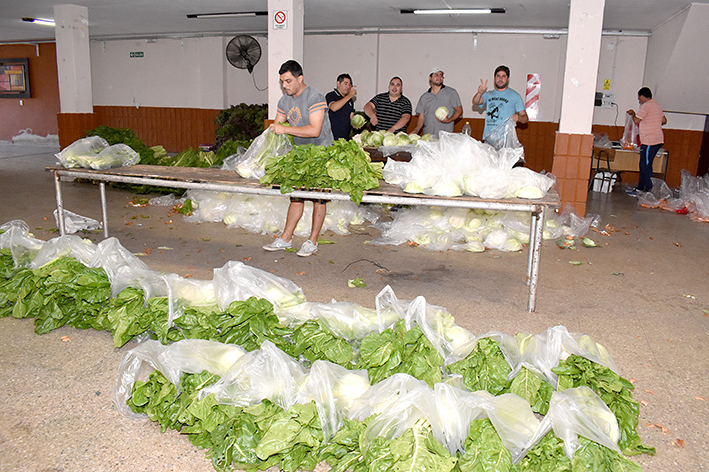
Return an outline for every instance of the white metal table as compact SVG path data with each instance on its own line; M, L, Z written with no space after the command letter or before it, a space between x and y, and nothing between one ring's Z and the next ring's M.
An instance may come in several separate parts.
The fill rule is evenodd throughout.
M244 179L235 172L230 170L143 165L136 165L102 170L80 169L71 169L60 167L47 167L46 170L54 174L60 235L65 235L64 212L61 185L61 177L87 179L99 182L104 237L108 237L108 224L105 187L105 182L117 182L131 184L249 194L277 196L283 195L279 188L262 186L256 179ZM379 188L364 192L362 202L381 204L439 207L450 207L499 211L511 211L531 213L529 250L527 260L526 282L529 287L529 293L527 309L530 313L535 311L541 246L543 235L545 207L554 208L559 206L560 200L557 192L551 191L542 199L486 199L468 196L452 197L443 197L404 193L401 188L381 181ZM295 197L321 199L325 196L329 200L350 200L349 195L340 191L332 191L325 194L319 190L295 190L287 195Z

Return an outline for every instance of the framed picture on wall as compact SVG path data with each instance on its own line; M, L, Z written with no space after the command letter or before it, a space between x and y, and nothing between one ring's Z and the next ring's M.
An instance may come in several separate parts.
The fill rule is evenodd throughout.
M0 98L30 98L30 87L28 65L28 58L12 58L10 59L0 59Z

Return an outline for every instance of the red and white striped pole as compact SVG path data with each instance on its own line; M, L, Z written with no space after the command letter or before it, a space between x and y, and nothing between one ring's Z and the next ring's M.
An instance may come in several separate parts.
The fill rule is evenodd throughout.
M529 119L533 121L537 120L539 113L539 97L541 82L540 74L528 74L527 77L525 104L526 111Z

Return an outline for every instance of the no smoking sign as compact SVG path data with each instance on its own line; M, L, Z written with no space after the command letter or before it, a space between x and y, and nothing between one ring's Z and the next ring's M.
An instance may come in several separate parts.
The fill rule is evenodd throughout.
M287 10L275 10L273 13L273 29L287 29L287 20L288 16L287 14Z

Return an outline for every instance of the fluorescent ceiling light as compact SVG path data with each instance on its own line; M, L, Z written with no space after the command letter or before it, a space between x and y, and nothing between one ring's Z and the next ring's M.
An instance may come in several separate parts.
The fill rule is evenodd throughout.
M215 13L193 14L187 14L187 18L207 19L232 18L252 17L261 16L265 16L269 13L266 11L255 11L253 12L231 12Z
M401 9L399 13L404 14L429 15L456 15L479 14L504 13L507 11L503 8L475 8L471 9Z
M54 20L48 19L32 18L24 17L26 18L22 18L22 21L44 25L51 26L55 26L55 24Z

